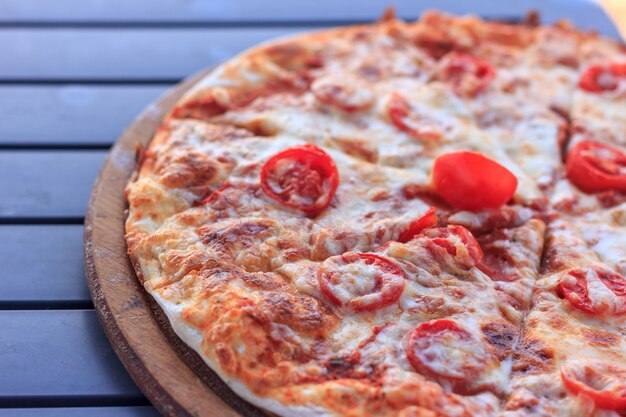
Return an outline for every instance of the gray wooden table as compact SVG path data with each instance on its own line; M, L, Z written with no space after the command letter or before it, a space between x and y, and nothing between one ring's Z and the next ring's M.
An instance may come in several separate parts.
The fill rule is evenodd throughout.
M270 38L321 27L372 20L380 14L388 2L320 0L293 2L285 0L107 0L0 0L0 416L153 416L157 415L116 358L97 321L85 283L82 260L82 225L89 191L110 146L135 115L178 80L202 68L216 64L249 46ZM595 27L605 34L617 36L603 13L589 3L555 0L502 2L498 0L475 2L399 0L395 2L400 16L415 19L424 8L438 7L455 12L473 12L489 17L517 18L530 8L543 10L547 21L566 15L583 27Z

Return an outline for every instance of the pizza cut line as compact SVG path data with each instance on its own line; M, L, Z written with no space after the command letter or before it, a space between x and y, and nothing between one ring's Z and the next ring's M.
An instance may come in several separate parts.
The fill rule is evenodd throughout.
M577 30L564 21L548 27L533 23L514 25L430 12L411 24L389 16L375 24L326 30L260 45L219 66L183 97L157 131L126 191L129 207L126 229L128 252L140 280L166 313L175 332L243 399L281 416L405 416L574 416L617 417L626 413L626 144L626 48L620 43Z

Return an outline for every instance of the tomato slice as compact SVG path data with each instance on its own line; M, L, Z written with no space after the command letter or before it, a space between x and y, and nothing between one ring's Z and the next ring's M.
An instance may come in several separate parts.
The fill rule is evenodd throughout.
M473 55L454 51L445 55L440 62L441 68L440 78L451 85L455 93L460 96L469 97L474 97L487 89L495 77L495 69L490 63Z
M576 144L568 154L566 165L566 171L568 179L584 192L590 193L604 191L615 191L626 192L626 154L620 150L605 144L593 141L583 141Z
M591 399L598 408L614 410L626 410L626 369L613 364L602 361L594 360L596 361L576 361L568 364L561 367L561 377L566 388L571 392L578 395L583 395Z
M479 244L470 231L463 226L455 225L451 225L446 227L426 229L421 234L428 238L427 246L434 256L440 256L439 248L443 248L447 254L454 257L457 264L465 269L470 269L475 266L480 264L483 258L483 253Z
M443 135L442 127L440 123L424 114L420 111L412 106L410 102L403 96L395 92L391 94L387 103L387 112L392 123L399 129L418 139L435 141L440 140Z
M610 63L612 64L597 65L593 65L587 68L582 74L578 84L581 89L593 93L601 93L616 90L621 82L626 82L626 63Z
M355 78L337 75L329 75L316 79L311 86L311 91L319 102L336 107L347 112L354 112L364 110L368 108L373 104L375 99L374 95L368 87Z
M319 213L329 206L339 184L339 174L334 162L328 154L315 145L308 144L287 149L271 157L262 167L260 176L262 189L270 197L288 207L299 210L307 214L314 215Z
M445 201L457 209L476 211L481 209L496 208L504 204L512 198L517 188L517 178L505 167L479 153L465 151L444 154L436 159L433 168L433 181L435 188Z
M485 346L471 334L471 332L453 320L447 319L440 319L427 322L421 324L410 334L406 348L406 353L408 361L415 370L434 379L442 379L453 382L471 383L484 372L486 362L490 360L490 355Z
M406 277L403 271L395 264L386 258L378 255L366 253L347 252L345 254L329 258L323 262L317 273L318 282L322 291L330 301L338 305L344 305L356 311L370 311L385 307L397 302L403 291Z
M409 241L423 230L429 228L433 227L437 225L437 217L435 209L431 207L427 211L427 212L417 219L409 224L409 226L399 234L397 241L401 243L405 243Z
M626 312L626 279L619 274L615 272L598 268L581 268L570 271L560 282L558 289L561 294L569 301L571 305L581 311L592 314L621 314ZM589 289L590 285L594 290L590 295Z

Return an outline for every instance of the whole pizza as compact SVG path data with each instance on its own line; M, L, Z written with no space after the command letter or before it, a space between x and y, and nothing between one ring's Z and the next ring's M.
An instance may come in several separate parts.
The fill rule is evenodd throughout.
M279 416L507 416L578 416L614 417L626 415L626 68L626 48L620 43L581 31L564 22L542 27L535 18L521 24L507 24L430 12L410 24L388 15L376 24L331 29L267 43L250 50L216 68L176 105L140 158L140 168L126 189L129 206L125 240L139 279L167 315L174 330L240 397Z

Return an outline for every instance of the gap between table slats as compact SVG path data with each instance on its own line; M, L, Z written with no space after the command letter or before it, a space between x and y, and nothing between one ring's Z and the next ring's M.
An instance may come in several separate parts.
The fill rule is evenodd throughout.
M59 406L146 405L146 400L125 371L108 342L93 310L53 311L38 310L34 311L0 311L0 390L0 407L38 407Z

